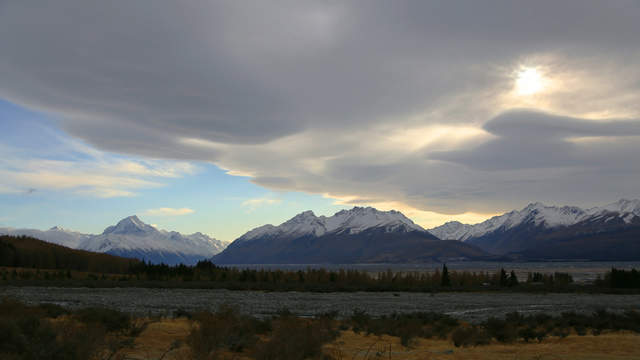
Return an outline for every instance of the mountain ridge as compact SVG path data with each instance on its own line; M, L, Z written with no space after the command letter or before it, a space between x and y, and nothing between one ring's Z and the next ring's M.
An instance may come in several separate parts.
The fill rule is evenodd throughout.
M160 230L141 221L135 214L122 219L114 225L109 226L100 234L84 234L57 226L44 231L33 229L0 228L0 234L31 236L45 241L74 249L105 253L123 257L135 258L155 263L163 263L174 265L179 263L194 264L198 261L208 258L220 252L226 247L227 243L210 237L199 232L185 235L174 231Z
M249 241L255 238L266 236L294 236L309 235L320 236L329 233L346 231L352 234L354 234L373 227L380 227L389 230L393 230L400 229L406 231L425 231L422 227L418 225L398 211L393 210L387 211L380 211L371 207L355 207L349 210L342 210L329 217L323 216L317 216L310 210L299 213L290 219L277 226L269 224L258 227L251 230L239 237L236 241Z
M451 221L437 227L427 230L442 240L457 240L464 241L472 237L478 237L502 227L510 228L518 225L532 217L536 225L543 225L548 228L573 225L593 217L604 216L608 213L618 213L624 216L624 221L630 223L634 217L640 217L640 200L636 199L631 200L621 199L616 202L601 206L584 209L574 206L548 206L539 202L531 203L521 210L513 210L476 224L465 224L455 221Z
M302 212L277 226L269 224L252 229L234 241L222 252L213 257L212 261L223 264L276 263L341 263L390 262L424 262L455 258L460 259L482 258L486 255L483 251L467 244L441 241L398 211L380 211L371 207L355 207L349 210L342 210L329 217L323 216L318 217L311 211Z
M531 259L569 259L574 258L598 260L640 259L640 250L638 245L640 237L640 200L621 199L614 203L585 209L573 206L547 206L540 203L531 203L521 210L515 210L474 225L450 222L429 230L433 234L442 238L463 241L477 246L490 253L497 255L513 254L516 258Z

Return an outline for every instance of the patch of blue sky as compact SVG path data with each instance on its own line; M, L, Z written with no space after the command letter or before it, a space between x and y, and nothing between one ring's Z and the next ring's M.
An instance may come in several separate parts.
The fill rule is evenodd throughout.
M136 175L157 185L131 189L130 196L97 197L81 191L83 186L72 188L32 188L18 184L9 184L20 189L14 192L0 192L0 226L24 227L44 229L54 226L60 226L87 233L100 233L108 226L127 216L136 214L144 221L164 229L179 231L185 233L202 232L224 240L232 240L253 228L268 223L277 225L300 212L311 209L318 215L330 215L346 206L334 205L334 200L325 198L320 195L295 192L274 192L252 183L248 177L228 175L225 171L210 163L193 163L195 171L176 171L175 176L155 176L146 174ZM0 162L1 170L22 171L21 164L34 160L54 160L63 161L91 171L91 164L100 165L95 169L117 174L117 165L126 162L139 163L152 170L156 165L163 169L171 169L172 161L151 160L140 157L104 152L68 135L61 129L57 120L46 115L28 110L0 99L0 132L2 136L0 155L6 161ZM152 215L148 210L157 208L192 209L192 213L181 216Z

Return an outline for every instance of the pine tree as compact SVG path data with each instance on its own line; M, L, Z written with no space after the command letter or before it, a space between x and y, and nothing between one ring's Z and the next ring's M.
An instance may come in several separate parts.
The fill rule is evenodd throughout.
M447 263L443 264L442 274L441 281L441 286L446 287L447 287L451 286L451 282L446 264Z
M510 274L510 276L508 282L508 286L510 287L515 286L519 284L519 282L516 275L514 271L512 270Z
M503 267L500 272L500 275L499 284L501 287L508 286L508 277L506 272Z

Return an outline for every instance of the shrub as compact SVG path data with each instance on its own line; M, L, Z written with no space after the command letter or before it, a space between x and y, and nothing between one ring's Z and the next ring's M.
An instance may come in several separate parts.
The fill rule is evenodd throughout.
M123 331L128 330L131 326L131 315L112 309L97 307L92 307L79 310L76 312L74 317L81 322L87 324L99 324L105 327L109 331Z
M530 341L528 340L534 339L536 336L536 332L534 328L528 326L522 328L518 330L518 336L524 339L526 343Z
M489 344L490 338L484 329L476 326L459 326L453 331L452 336L452 340L457 348L458 347L463 346L463 347Z
M495 318L490 318L483 323L484 327L490 336L494 338L499 342L510 343L517 339L517 330L515 325L503 320Z
M270 321L263 321L242 314L235 308L226 305L220 307L215 313L205 312L196 313L193 317L197 324L192 330L187 338L187 342L191 348L195 359L207 359L211 357L216 349L223 348L236 352L239 352L256 344L258 339L256 335L265 333L270 330Z
M70 314L69 313L69 311L61 306L54 304L47 303L39 304L39 308L43 310L45 314L46 317L52 318L56 318L62 315Z
M352 314L350 318L351 325L354 332L358 333L364 329L368 328L371 321L371 316L366 313L366 311L359 309L354 309Z
M174 318L178 318L183 317L188 319L192 319L193 315L192 312L190 312L181 308L180 308L173 311L173 316Z
M274 328L271 338L267 341L262 342L256 346L254 353L255 358L261 360L273 360L280 359L299 360L322 357L322 345L336 338L338 334L333 321L327 318L311 320L297 318L289 316L274 319Z

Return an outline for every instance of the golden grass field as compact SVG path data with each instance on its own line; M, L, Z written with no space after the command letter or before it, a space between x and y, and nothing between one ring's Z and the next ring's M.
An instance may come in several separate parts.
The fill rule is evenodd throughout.
M336 359L354 360L377 359L404 359L408 360L427 359L442 359L455 360L462 359L495 360L523 360L527 359L536 360L577 359L597 360L616 359L640 359L640 335L626 332L608 333L597 336L590 335L584 336L571 335L565 338L548 338L541 343L533 342L529 343L501 344L495 343L485 346L462 348L456 348L450 340L420 339L413 342L410 347L403 347L398 337L357 334L351 331L343 331L337 340L324 346L325 353ZM193 325L191 321L184 318L167 319L151 322L136 340L133 348L124 350L119 354L122 359L150 359L177 360L189 358L189 350L184 341ZM240 360L252 358L246 354L224 353L219 358Z

